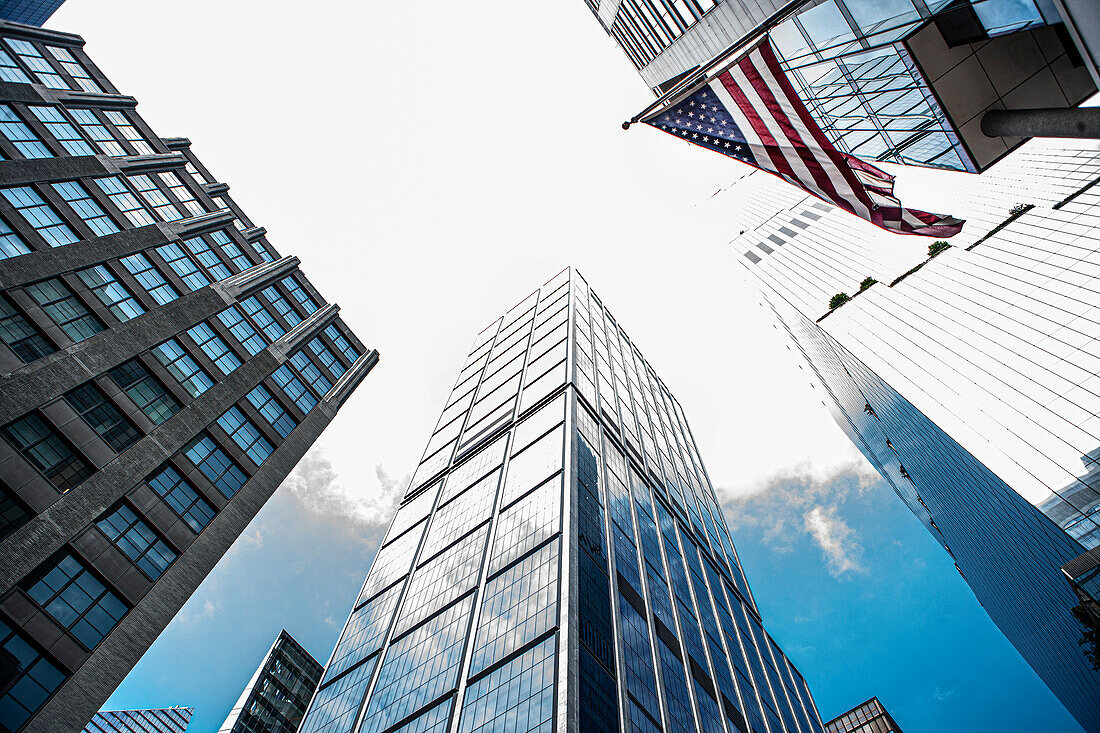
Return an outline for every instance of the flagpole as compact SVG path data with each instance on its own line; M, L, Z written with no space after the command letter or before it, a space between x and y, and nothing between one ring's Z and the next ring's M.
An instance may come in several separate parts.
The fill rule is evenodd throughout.
M810 0L791 0L786 5L763 21L717 56L702 66L629 120L622 123L622 128L627 131L630 126L665 105L675 103L694 90L700 79L704 78L715 68L723 64L731 58L736 56L747 46L756 41L758 37L780 23L802 5L807 4Z

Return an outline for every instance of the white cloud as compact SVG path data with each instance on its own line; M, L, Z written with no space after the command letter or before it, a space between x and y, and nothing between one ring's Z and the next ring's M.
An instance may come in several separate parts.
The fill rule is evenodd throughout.
M176 621L183 623L191 623L208 620L212 619L221 609L221 603L213 600L206 600L199 606L192 608L190 604L186 605L176 617Z
M397 478L388 473L380 464L375 466L375 476L378 486L376 491L352 494L339 483L338 476L332 464L321 450L314 449L304 457L284 483L302 505L305 510L320 518L342 521L356 530L375 529L385 527L391 519L409 481L409 477Z
M854 536L854 531L837 514L837 507L816 506L803 516L804 526L825 554L829 564L830 573L837 577L846 572L866 572L859 560L863 549Z

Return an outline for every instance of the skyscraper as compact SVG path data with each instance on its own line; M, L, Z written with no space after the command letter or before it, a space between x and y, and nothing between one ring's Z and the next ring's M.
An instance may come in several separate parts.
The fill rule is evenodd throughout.
M62 4L66 0L0 0L0 20L36 26L42 26Z
M989 110L1076 106L1096 91L1100 76L1074 28L1084 23L1090 31L1095 22L1082 7L1075 20L1073 5L1030 0L909 0L874 2L855 0L793 0L586 0L599 21L625 53L648 86L658 93L666 92L691 73L739 42L748 43L766 29L790 81L829 140L840 150L865 159L977 172L987 168L1021 143L1020 139L986 137L980 130L981 117Z
M579 272L564 270L478 334L334 650L300 733L380 733L384 731L629 731L820 733L822 724L805 681L764 629L682 408Z
M825 724L825 733L902 733L902 729L897 724L889 713L877 698L873 698L830 721Z
M136 100L119 92L84 53L78 36L0 22L0 399L0 648L7 662L0 666L0 731L74 731L87 723L334 416L338 408L376 363L377 352L364 347L299 269L297 257L280 255L191 151L188 139L158 137L135 111Z
M760 288L763 303L805 359L822 402L857 446L943 546L991 618L1085 729L1100 730L1100 677L1077 644L1081 630L1071 611L1079 602L1060 567L1100 544L1100 487L1095 464L1100 437L1100 319L1096 263L1100 261L1100 148L1094 143L1048 145L1035 140L968 185L957 210L969 221L950 245L884 233L767 175L748 175L712 199L717 214L727 222L737 257Z
M316 690L324 667L283 629L265 656L235 705L220 728L218 733L296 733L312 696Z
M194 712L193 708L174 707L170 708L97 712L93 718L84 729L82 733L185 733Z

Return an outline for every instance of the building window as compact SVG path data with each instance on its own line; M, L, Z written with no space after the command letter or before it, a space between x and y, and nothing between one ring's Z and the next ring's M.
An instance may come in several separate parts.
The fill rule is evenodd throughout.
M65 679L65 675L52 663L46 659L5 622L0 621L0 652L5 659L4 692L0 699L1 722L9 729L18 730L45 702L54 691Z
M285 396L299 408L304 414L308 414L317 404L317 400L285 363L271 375L273 379Z
M69 112L88 137L93 141L103 154L114 157L124 156L128 154L119 141L99 119L91 109L83 109L69 108Z
M117 548L124 553L150 580L157 580L177 557L177 553L158 537L154 530L129 507L122 505L107 517L98 521L97 526Z
M247 395L247 399L272 427L285 439L298 423L272 395L263 385L259 385Z
M225 376L229 374L241 365L241 361L234 352L232 352L224 340L206 323L200 323L187 331L188 335L193 339L196 344Z
M156 154L154 150L123 112L116 110L105 110L103 114L115 127L130 144L139 155L151 155Z
M52 153L30 128L19 118L11 107L0 103L0 131L7 138L23 157L30 159L46 158L53 157Z
M75 342L80 342L106 329L103 325L58 277L27 286L25 290L62 331Z
M59 247L79 241L78 237L53 209L31 187L16 187L2 190L3 195L20 214L43 238L52 247Z
M135 279L159 305L165 305L179 298L179 293L154 266L146 255L139 253L120 259L121 264L133 275Z
M253 266L252 262L243 253L224 230L217 230L210 235L215 243L237 268L241 272L248 270Z
M213 385L213 381L175 339L171 339L151 349L154 356L161 364L193 398L202 394Z
M183 240L183 243L200 264L215 281L220 281L230 276L232 272L224 263L201 236Z
M0 259L5 259L21 255L30 253L30 249L22 239L9 227L7 223L0 219Z
M45 338L38 329L19 312L6 297L0 297L0 338L12 351L17 357L25 363L29 363L56 350Z
M52 426L48 425L39 415L33 413L3 428L4 436L18 451L23 457L37 469L60 491L64 492L77 485L93 473L91 466L80 456L73 451Z
M260 466L274 451L274 447L268 439L264 437L257 427L236 407L232 407L217 419L217 423L238 446L253 462L256 466Z
M170 171L157 173L158 176L168 189L190 214L195 216L207 213L205 209L176 173Z
M45 46L50 54L60 63L62 67L74 80L83 91L95 93L104 93L103 89L91 76L85 68L72 54L68 49L54 46Z
M82 185L75 181L51 184L54 189L72 208L97 236L103 236L118 232L119 228L96 202Z
M63 115L58 108L43 106L32 106L28 108L43 124L51 134L65 149L71 156L86 156L95 154L93 149Z
M311 314L317 310L318 306L297 281L292 277L288 276L281 281L283 285L287 288L291 295L305 310L307 314Z
M63 398L69 405L116 453L120 453L140 439L141 434L137 429L107 397L99 387L92 383L87 383L66 393Z
M257 325L270 342L273 342L285 334L285 330L254 295L239 303L253 323Z
M193 292L211 283L199 267L178 244L173 243L159 247L156 251L165 262L187 286Z
M318 396L323 397L331 389L332 385L330 381L322 374L320 370L308 357L302 350L290 357L291 364L295 367L299 374L306 382L316 392Z
M31 516L19 501L4 488L0 485L0 541L11 534L17 529L27 523Z
M103 264L77 272L78 276L97 298L119 321L124 322L143 314L145 310L131 294Z
M215 515L216 511L172 466L167 465L147 480L148 484L196 534L200 533Z
M352 346L348 340L337 328L335 324L326 327L324 332L332 341L335 346L345 357L350 363L354 363L360 356L359 352Z
M183 218L177 207L170 201L165 193L158 188L153 180L147 175L138 175L128 176L128 180L144 201L165 221L175 221Z
M31 83L30 80L18 66L12 57L4 50L0 48L0 80L8 82L19 83Z
M207 480L227 498L232 498L247 481L247 475L209 436L201 435L191 441L184 449L185 456L197 467Z
M31 70L38 82L52 89L68 90L70 87L42 55L32 43L24 40L8 38L5 40L11 49Z
M42 578L29 588L28 595L63 627L70 631L88 650L94 649L107 633L114 628L129 609L126 604L93 575L74 555L66 554Z
M261 292L265 298L292 328L302 321L302 318L281 293L274 286L270 286Z
M154 424L159 425L181 409L181 405L149 371L138 359L132 359L108 372L112 380Z
M154 224L156 220L149 211L138 199L121 181L118 177L94 178L95 182L100 189L129 221L133 226L138 227Z
M326 347L319 338L315 338L308 343L311 351L317 356L318 360L322 363L333 378L337 380L346 372L346 368L340 363L331 350Z
M232 306L217 314L218 318L222 323L233 335L238 342L253 356L260 352L267 346L267 342L260 336L250 323L246 320L238 307Z
M201 183L210 183L211 181L203 174L196 167L189 159L185 165L185 170L196 180Z

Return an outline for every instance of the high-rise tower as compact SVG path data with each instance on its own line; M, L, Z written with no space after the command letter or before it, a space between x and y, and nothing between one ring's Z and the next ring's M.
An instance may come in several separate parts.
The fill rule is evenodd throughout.
M297 257L281 255L227 195L227 189L193 156L188 139L158 137L135 111L136 99L121 94L84 54L80 37L0 22L0 653L0 731L74 732L87 723L326 426L377 360L377 352L364 347L302 274Z
M390 529L378 552L302 725L301 733L608 731L740 733L820 733L822 724L805 681L764 629L682 408L579 273L566 269L478 334Z
M886 233L764 174L750 174L712 199L716 215L726 218L737 258L760 287L763 301L808 363L822 401L846 433L944 547L990 617L1085 729L1100 732L1100 678L1077 643L1082 631L1072 612L1079 601L1060 567L1088 567L1096 563L1084 551L1100 546L1100 290L1097 285L1100 259L1100 150L1096 144L1031 142L984 175L969 180L956 211L968 220L962 233L943 243Z
M317 688L323 669L322 665L283 629L263 659L217 733L296 733L302 720L304 712Z

